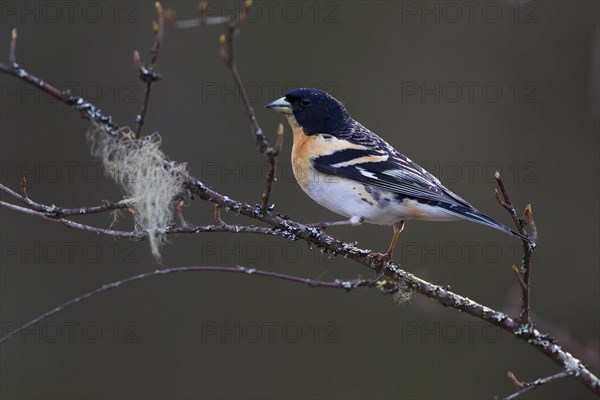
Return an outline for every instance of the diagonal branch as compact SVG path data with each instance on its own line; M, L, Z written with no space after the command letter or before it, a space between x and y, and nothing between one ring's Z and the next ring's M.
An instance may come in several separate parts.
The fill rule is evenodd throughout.
M291 282L304 284L312 287L344 289L349 290L367 286L369 280L347 280L321 281L268 271L260 270L238 266L239 267L207 266L191 266L156 270L140 274L106 284L72 299L62 304L9 332L0 338L0 343L5 341L31 326L64 310L69 307L98 294L114 289L133 282L152 277L169 275L177 273L188 272L211 272L234 273L262 276Z
M531 382L522 382L517 379L512 372L507 373L509 378L520 390L504 398L504 400L512 400L525 393L535 389L540 386L544 384L549 383L555 380L565 378L571 376L570 372L563 371L556 374L546 377L537 379Z
M257 118L244 85L236 63L234 48L234 41L240 26L245 20L252 2L247 0L239 16L233 20L225 23L226 29L226 33L220 37L220 54L223 61L229 69L237 88L240 93L245 110L253 129L259 149L265 155L274 151L258 122Z

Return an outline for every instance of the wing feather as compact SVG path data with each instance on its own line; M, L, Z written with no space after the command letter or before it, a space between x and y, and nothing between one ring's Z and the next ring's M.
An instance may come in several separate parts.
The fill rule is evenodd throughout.
M406 197L427 202L437 202L444 203L448 206L462 207L475 210L473 206L441 184L437 178L407 157L397 151L393 147L354 120L348 130L338 135L338 137L364 146L368 149L344 149L325 156L317 157L312 159L313 166L317 171L327 174L343 177L389 191L401 197Z

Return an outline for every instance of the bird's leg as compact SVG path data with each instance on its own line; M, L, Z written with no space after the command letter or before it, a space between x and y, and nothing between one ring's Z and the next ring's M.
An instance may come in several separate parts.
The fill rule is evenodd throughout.
M349 225L353 225L354 226L359 225L364 221L363 217L354 216L348 220L329 222L324 222L318 223L308 224L308 226L317 227L324 231L327 228L331 226Z
M391 258L398 239L399 235L402 231L404 227L404 221L400 221L400 222L393 224L393 236L388 250L386 254L380 253L372 253L372 257L373 256L381 260L381 264L378 273L377 277L372 281L374 283L380 280L383 276L385 272L385 265Z

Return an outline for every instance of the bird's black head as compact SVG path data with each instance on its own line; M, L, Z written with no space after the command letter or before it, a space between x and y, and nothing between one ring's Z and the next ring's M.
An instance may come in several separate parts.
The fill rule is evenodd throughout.
M264 106L285 114L293 114L296 121L304 130L307 135L313 135L319 133L335 135L347 122L349 118L348 114L343 104L327 93L313 88L301 88L290 91L283 97Z

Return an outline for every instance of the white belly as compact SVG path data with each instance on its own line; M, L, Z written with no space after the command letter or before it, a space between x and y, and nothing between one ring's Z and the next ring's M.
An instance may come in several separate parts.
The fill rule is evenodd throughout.
M446 212L442 209L419 203L414 200L405 199L401 201L397 200L393 193L371 187L351 180L324 174L310 168L310 174L302 179L296 177L302 188L313 200L332 211L348 218L361 218L365 222L374 224L389 225L405 220L455 220L459 218Z

